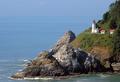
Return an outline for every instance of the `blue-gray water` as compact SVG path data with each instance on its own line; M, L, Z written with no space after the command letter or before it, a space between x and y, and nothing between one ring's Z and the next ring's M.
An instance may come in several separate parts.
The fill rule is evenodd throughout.
M23 65L25 62L25 60L28 60L33 58L36 57L39 52L43 50L46 50L52 47L54 44L66 31L71 30L77 34L86 29L87 28L84 28L89 26L91 22L89 20L79 17L0 17L0 82L19 82L19 81L13 80L9 80L11 79L7 78L17 71L20 70L24 68ZM95 74L91 75L83 75L79 77L66 79L67 80L45 80L47 81L41 80L24 80L20 81L21 82L62 82L103 82L120 82L120 75L116 74L117 75L99 74Z

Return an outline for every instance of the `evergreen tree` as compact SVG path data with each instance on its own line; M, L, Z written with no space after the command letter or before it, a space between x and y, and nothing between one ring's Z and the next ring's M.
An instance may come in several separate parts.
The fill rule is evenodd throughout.
M106 12L103 16L103 21L106 22L109 18L109 12Z
M110 8L110 14L112 20L113 18L116 22L119 21L120 17L120 0L117 0L115 3L114 2Z
M112 46L113 50L112 55L112 59L110 60L113 60L115 62L120 62L120 26L119 26L113 36L113 45Z
M112 29L116 29L117 28L117 24L115 19L111 19L113 20L110 20L109 27Z

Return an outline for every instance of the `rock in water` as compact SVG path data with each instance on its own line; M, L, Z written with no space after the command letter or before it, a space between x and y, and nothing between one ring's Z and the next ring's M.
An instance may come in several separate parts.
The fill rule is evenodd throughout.
M73 71L73 65L75 68L75 65L79 65L80 64L76 61L78 60L74 58L73 60L74 55L76 55L74 51L74 49L70 44L76 37L74 33L71 31L69 31L65 33L63 37L60 38L56 44L52 49L52 54L55 59L56 57L56 59L61 65L62 66L69 71Z
M29 77L27 78L32 77L36 77L40 76L38 77L53 76L63 76L67 74L67 72L59 63L54 57L50 56L48 56L48 52L46 51L42 53L37 57L37 58L31 61L32 62L28 64L28 65L23 71L19 72L12 76L12 78L17 78L15 79L20 78L21 78L21 79L25 77Z
M76 38L74 33L72 31L68 31L62 38L60 38L54 47L48 51L45 51L39 54L38 57L31 61L23 71L19 72L12 76L12 78L16 78L17 79L27 77L37 77L35 76L39 77L52 76L62 76L69 75L71 73L83 73L95 71L100 71L98 70L102 67L100 67L100 63L96 58L80 49L77 49L72 46L71 45L70 43Z
M75 35L72 31L68 31L70 32L65 33L65 35L59 40L58 41L52 50L53 51L52 54L54 58L56 58L57 61L66 69L70 72L83 72L81 73L86 72L90 72L94 70L94 71L98 71L100 67L99 65L101 64L91 55L90 55L82 50L80 49L76 49L71 46L70 42L71 42L75 39Z

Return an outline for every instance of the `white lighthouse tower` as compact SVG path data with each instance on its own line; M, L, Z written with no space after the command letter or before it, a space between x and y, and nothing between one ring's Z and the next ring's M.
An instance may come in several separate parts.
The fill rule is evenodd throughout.
M92 28L91 33L98 33L98 27L97 29L95 19L92 24Z

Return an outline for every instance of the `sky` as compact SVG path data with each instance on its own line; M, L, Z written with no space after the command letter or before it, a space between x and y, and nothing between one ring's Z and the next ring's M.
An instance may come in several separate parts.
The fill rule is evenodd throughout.
M0 16L99 16L105 12L107 9L108 11L108 7L111 3L115 1L116 0L0 0Z

